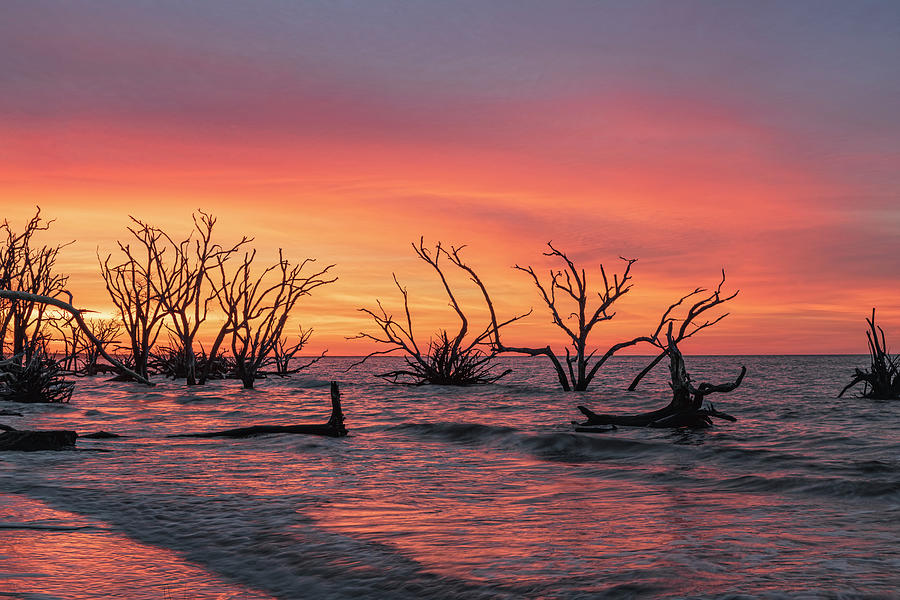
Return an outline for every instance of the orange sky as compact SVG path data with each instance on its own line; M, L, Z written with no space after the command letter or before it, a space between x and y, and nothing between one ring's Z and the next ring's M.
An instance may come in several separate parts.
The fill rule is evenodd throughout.
M591 272L624 256L640 258L634 269L635 286L595 339L600 347L647 331L667 304L693 287L714 285L726 267L729 290L741 289L724 322L684 346L689 353L864 353L864 318L874 305L886 330L900 332L900 176L900 126L895 111L900 95L892 58L900 53L891 25L900 22L890 4L867 4L867 11L837 4L812 15L805 4L761 9L685 4L682 9L566 4L566 10L516 3L503 8L464 3L441 7L402 3L290 6L264 3L250 16L240 4L207 5L90 3L86 11L38 2L15 6L2 28L4 97L0 101L0 187L3 216L19 228L38 204L55 223L45 241L77 241L60 256L79 305L109 311L95 257L124 237L129 213L178 235L188 232L191 211L199 207L218 216L220 241L252 235L263 259L284 248L288 257L334 263L339 281L300 303L299 321L315 330L309 351L359 355L373 348L344 338L371 327L356 309L378 299L399 310L391 272L408 286L421 333L453 322L429 266L417 261L408 243L416 239L463 245L504 315L534 307L535 314L508 331L510 342L537 344L560 340L526 276L510 268L516 263L550 267L540 253L550 239Z

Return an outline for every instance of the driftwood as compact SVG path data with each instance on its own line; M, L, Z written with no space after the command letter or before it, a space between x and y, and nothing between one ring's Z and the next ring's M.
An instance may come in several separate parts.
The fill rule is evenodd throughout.
M73 449L75 445L77 436L75 431L62 430L38 431L16 430L5 426L0 434L0 451L36 451Z
M79 436L80 438L85 439L111 439L124 437L121 435L105 431L106 430L101 430L96 432Z
M673 399L667 406L657 410L633 415L618 415L598 414L581 405L577 408L587 417L587 421L579 424L573 421L576 426L576 431L604 431L594 426L633 426L662 428L677 427L707 427L711 425L713 417L735 422L737 418L719 411L709 402L703 405L705 397L712 393L727 393L737 388L741 383L746 373L746 367L741 366L741 372L734 382L716 385L707 383L702 383L694 387L686 370L683 357L672 335L671 324L667 335L669 343L667 351L670 357L671 387L673 391Z
M866 319L869 329L866 333L870 355L871 366L869 370L855 369L853 379L840 393L838 397L842 397L849 389L860 383L863 384L862 397L874 399L900 399L900 355L892 355L888 353L884 333L881 327L875 324L875 309L873 308L871 318Z
M331 437L341 437L347 435L347 430L344 425L344 416L341 408L339 388L337 382L331 382L332 413L327 423L323 424L302 424L286 426L270 425L259 425L220 431L184 434L177 435L172 437L186 437L209 438L219 437L236 438L242 438L265 434L278 433L316 435Z
M44 431L18 430L8 425L0 424L0 451L38 451L74 449L77 438L90 439L103 439L118 438L122 436L104 431L83 435L78 435L76 431L66 430L50 430Z

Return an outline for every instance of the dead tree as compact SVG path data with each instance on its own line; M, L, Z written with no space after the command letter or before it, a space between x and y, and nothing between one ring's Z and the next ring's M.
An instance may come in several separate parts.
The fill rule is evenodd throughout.
M875 324L875 309L873 308L871 318L866 319L869 328L866 334L870 357L870 370L855 369L851 382L840 392L839 397L859 383L863 384L862 397L874 399L900 399L900 355L892 355L888 353L883 329Z
M635 390L642 379L660 362L669 354L669 344L663 344L659 338L659 333L665 324L678 321L682 322L672 340L677 344L703 330L713 326L726 317L729 313L722 314L712 320L707 320L702 323L695 322L704 312L729 301L738 296L739 290L727 296L722 295L722 288L725 282L725 272L723 268L721 280L714 291L699 299L695 298L708 290L701 288L697 288L668 307L660 320L656 333L650 336L652 344L660 350L659 354L637 375L628 387L629 392ZM696 299L682 319L672 318L672 312L689 299Z
M252 239L245 236L231 247L224 247L211 241L216 219L203 211L198 211L199 215L193 214L194 229L186 239L176 243L166 232L159 231L169 247L169 253L157 252L152 255L156 277L148 279L161 306L170 319L169 329L178 341L177 346L183 352L184 376L187 385L195 385L197 381L196 358L194 344L200 327L207 317L209 304L216 296L208 287L208 275Z
M312 334L312 329L304 329L300 326L297 341L293 343L290 342L287 336L281 337L273 348L272 359L272 363L274 367L273 374L282 377L286 377L306 369L319 361L326 356L327 350L323 351L318 357L312 358L301 364L293 363L295 357L305 346Z
M244 387L250 390L265 367L271 363L274 350L281 338L289 316L299 300L316 288L334 282L338 278L325 278L334 264L308 275L303 271L316 260L307 258L295 266L283 258L283 252L279 248L279 261L255 276L252 269L256 251L245 252L242 261L231 275L226 274L224 263L217 265L217 276L213 286L215 295L224 315L225 320L210 351L210 355L215 357L227 334L231 335L231 349L237 377L241 379Z
M74 374L78 371L79 349L79 341L81 334L71 315L50 315L47 320L47 324L54 332L52 340L62 344L62 349L57 361L62 369L70 373Z
M711 403L704 404L705 397L713 393L726 393L734 390L740 385L746 373L746 367L741 366L741 372L734 382L716 385L707 383L702 383L695 387L686 369L684 359L672 334L672 326L670 322L667 334L667 354L670 358L670 373L673 398L667 406L657 410L634 415L619 415L597 414L583 406L577 407L587 418L587 422L577 424L576 431L595 431L594 426L641 426L661 428L674 427L706 427L711 426L713 417L735 422L736 420L733 416L717 411Z
M131 217L134 225L126 228L137 242L133 248L131 244L116 243L125 260L111 265L112 255L108 254L105 258L98 257L102 277L111 300L118 310L128 339L135 372L145 381L148 377L148 361L167 314L165 301L160 298L161 282L164 276L160 273L162 254L166 252L166 238L162 231Z
M101 350L105 351L109 347L116 343L122 332L122 323L114 319L93 319L86 321L88 330L91 334L90 338L79 328L74 329L76 333L75 342L76 353L81 359L81 364L77 372L84 375L91 376L98 374L98 361L102 354Z
M38 207L36 213L28 222L21 233L15 233L6 220L0 226L0 235L5 236L5 242L0 243L0 289L15 290L50 297L58 297L63 293L68 277L55 272L55 263L61 249L69 244L36 246L33 238L39 232L48 230L53 221L45 221ZM33 354L39 350L48 318L45 305L27 301L7 299L0 301L0 358L7 355L16 357L20 365L30 360Z
M445 249L439 241L433 251L425 246L421 237L419 243L412 246L417 256L435 270L449 299L449 304L460 321L458 332L451 334L445 329L430 338L427 347L423 348L414 335L408 293L394 274L393 279L403 298L404 317L399 321L386 311L380 300L376 300L378 312L364 308L358 310L370 316L382 332L375 334L362 332L347 339L367 339L388 347L370 353L350 368L364 363L373 356L404 352L405 367L377 375L390 383L416 385L430 384L443 385L466 385L492 383L507 375L510 371L494 372L492 362L499 352L494 343L499 329L531 313L514 317L502 323L497 322L492 303L484 285L473 269L463 262L460 253L464 246ZM491 320L480 333L469 334L469 319L460 305L448 282L440 262L445 256L451 264L465 272L481 291L491 314Z
M600 358L594 359L596 350L589 350L589 338L596 324L612 319L615 315L611 310L614 303L631 289L631 268L637 259L620 258L625 262L624 271L609 278L604 268L600 265L602 286L597 293L600 302L595 306L589 306L589 297L595 293L590 290L586 270L578 268L568 256L548 242L549 251L543 255L560 259L565 265L564 270L550 270L549 282L543 283L532 267L514 266L518 270L523 271L531 277L551 315L552 322L564 332L569 341L565 351L565 368L550 345L538 348L513 347L502 344L498 334L493 342L498 351L526 354L532 356L545 355L551 361L563 391L586 391L600 368L620 350L643 342L652 343L656 340L651 336L640 336L614 344ZM574 306L573 312L562 306L565 301Z

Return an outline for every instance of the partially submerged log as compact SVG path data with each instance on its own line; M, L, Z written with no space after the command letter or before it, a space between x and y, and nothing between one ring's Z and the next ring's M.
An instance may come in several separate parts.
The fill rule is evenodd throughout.
M124 437L122 435L109 432L101 430L96 432L79 436L80 438L87 439L111 439Z
M331 382L331 390L332 412L327 424L302 424L286 426L272 425L259 425L220 431L184 434L177 435L172 437L186 437L209 438L219 437L236 438L242 438L265 434L280 433L315 435L331 437L341 437L347 435L347 430L344 425L344 416L341 408L339 388L337 382Z
M0 451L36 451L73 449L76 443L77 435L76 431L60 430L40 431L14 430L3 431L0 435Z
M713 417L735 422L735 417L719 411L709 402L704 407L703 402L706 396L712 393L727 393L737 388L741 383L746 373L746 367L742 366L740 374L734 382L716 385L707 383L694 387L685 367L684 359L672 335L672 328L670 324L668 334L668 352L670 359L671 387L673 391L673 399L667 406L657 410L633 415L619 415L597 414L582 405L577 408L587 417L587 421L583 423L574 422L576 431L592 432L605 430L596 428L596 426L631 426L665 428L674 427L707 427L711 425Z

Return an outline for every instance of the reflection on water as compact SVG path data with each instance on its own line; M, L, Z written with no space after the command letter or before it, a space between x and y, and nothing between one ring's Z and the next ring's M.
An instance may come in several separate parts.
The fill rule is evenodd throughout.
M189 390L168 381L149 391L137 386L82 379L70 406L18 406L26 415L2 419L18 428L71 428L86 432L103 429L127 436L116 440L79 440L80 452L0 454L0 591L26 597L40 592L58 598L549 597L713 597L739 593L891 597L900 586L900 404L834 398L857 357L688 357L689 367L700 379L719 380L746 363L750 372L743 386L716 403L740 419L705 431L621 430L603 434L575 434L569 424L579 403L606 412L648 410L667 401L662 369L642 392L622 392L640 361L621 358L594 391L576 394L557 392L543 361L509 360L516 372L504 385L457 389L391 387L360 371L343 374L346 359L325 360L303 379L266 381L250 392L229 381ZM350 437L339 439L279 435L240 440L168 438L170 434L253 424L325 421L329 408L327 382L341 379Z

